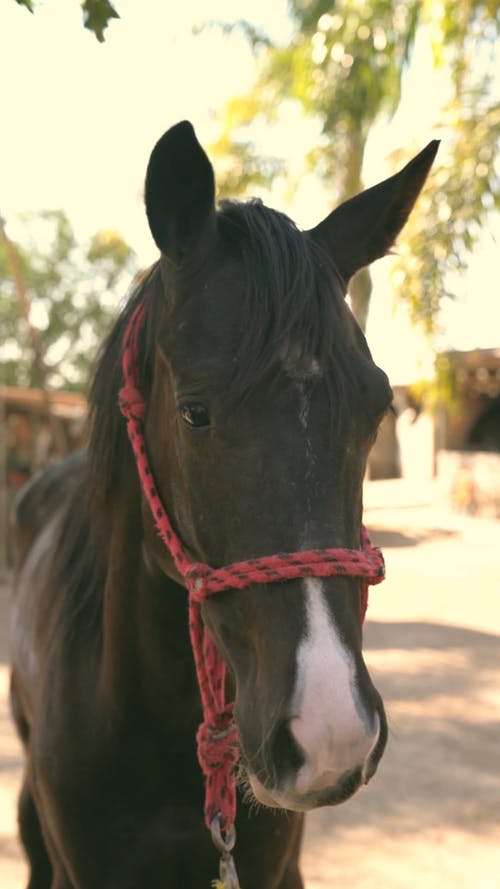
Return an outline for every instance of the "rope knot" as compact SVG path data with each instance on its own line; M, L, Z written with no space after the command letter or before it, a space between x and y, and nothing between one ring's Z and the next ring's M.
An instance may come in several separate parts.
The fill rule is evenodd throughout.
M207 582L211 574L213 574L213 569L208 565L201 563L191 563L189 567L184 574L184 579L191 598L194 601L200 604L204 602L207 596Z
M225 712L216 715L213 722L203 721L199 727L197 733L198 756L204 774L208 776L215 772L223 770L228 773L232 773L239 760L239 741L237 729L232 717L232 708L226 707Z
M215 717L215 721L210 723L205 720L199 727L197 734L198 758L206 780L205 813L205 821L209 826L215 817L219 817L221 829L226 830L234 823L236 812L236 795L235 772L239 757L239 742L237 729L231 715L232 707L226 706L222 712Z
M133 419L140 420L144 419L146 412L146 404L142 395L139 389L132 385L124 385L119 391L119 406L122 414L128 421Z

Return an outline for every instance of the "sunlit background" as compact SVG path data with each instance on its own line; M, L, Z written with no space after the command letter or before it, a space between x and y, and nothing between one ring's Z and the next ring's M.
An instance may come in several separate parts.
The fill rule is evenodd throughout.
M64 208L79 238L83 239L99 229L116 230L136 252L140 266L155 260L156 252L146 225L142 203L142 185L148 156L154 142L169 125L184 117L192 120L202 143L209 146L219 135L218 115L230 98L251 88L256 62L246 38L238 30L227 36L215 27L198 30L208 20L233 21L244 16L278 42L286 42L292 33L285 0L246 3L241 0L191 0L174 6L161 0L121 0L117 7L121 18L110 23L104 45L82 28L79 4L61 0L39 3L33 16L12 1L3 3L0 18L0 59L3 123L0 150L0 207L12 239L18 234L18 215L26 211ZM448 132L441 119L449 88L449 75L445 67L436 71L433 65L430 28L420 28L410 68L404 73L401 104L392 119L383 114L370 131L363 168L364 184L372 184L391 172L389 156L400 149L406 161L414 148L424 146L432 137L442 137L445 153ZM499 223L492 216L483 230L466 273L459 273L452 282L456 302L444 304L433 346L466 349L499 345L500 303L497 292ZM388 275L391 259L385 259L374 270L374 289L368 323L368 338L375 356L397 384L432 373L432 351L419 331L410 324L406 306L395 309ZM270 132L257 120L251 132L257 149L285 157L290 170L299 170L306 154L315 148L320 136L317 122L305 118L297 108L285 103L279 114L279 125ZM333 206L334 198L312 172L291 195L281 187L271 188L267 200L290 214L302 228L315 223Z

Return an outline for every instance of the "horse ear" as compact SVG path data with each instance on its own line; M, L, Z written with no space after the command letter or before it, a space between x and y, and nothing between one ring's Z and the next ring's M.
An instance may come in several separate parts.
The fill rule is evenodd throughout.
M188 255L196 250L210 231L215 231L215 186L213 169L207 156L200 145L190 122L182 121L168 130L159 140L152 151L147 170L145 188L146 211L151 232L158 247L176 266L180 267Z
M355 272L387 253L406 222L425 181L439 146L439 141L433 140L398 173L375 186L364 191L343 203L322 222L310 231L309 235L326 247L347 285Z

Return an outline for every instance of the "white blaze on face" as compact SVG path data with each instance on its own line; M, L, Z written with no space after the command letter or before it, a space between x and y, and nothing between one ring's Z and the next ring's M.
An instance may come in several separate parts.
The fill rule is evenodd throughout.
M356 670L353 656L342 640L326 603L321 579L305 578L307 628L297 652L297 681L291 709L295 715L290 721L290 730L305 755L305 763L298 771L294 792L301 794L333 786L350 770L364 767L376 743L379 730L378 714L372 720L362 706L356 684Z

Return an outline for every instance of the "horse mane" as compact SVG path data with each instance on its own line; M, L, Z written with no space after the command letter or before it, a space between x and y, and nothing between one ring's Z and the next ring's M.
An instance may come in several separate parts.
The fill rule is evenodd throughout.
M89 411L87 424L89 489L90 506L94 519L98 519L116 491L122 479L124 465L130 464L133 478L135 476L124 421L119 409L118 393L122 383L122 342L128 322L137 305L141 302L158 272L159 263L155 263L152 267L142 273L134 280L124 307L102 344L97 360L89 391ZM142 359L141 366L141 387L145 397L149 394L152 376L152 338L142 329L139 340Z
M40 583L46 583L46 603L57 603L53 631L61 624L65 627L64 636L70 639L77 626L85 625L98 643L101 598L99 594L103 586L105 574L105 557L101 539L93 533L88 511L80 506L86 502L87 490L87 460L84 452L79 451L49 466L33 477L21 491L15 502L12 519L18 560L22 561L33 542L44 531L50 529L52 537L50 560L51 569L45 580L39 579ZM64 590L64 596L57 596L60 590Z

